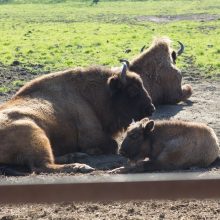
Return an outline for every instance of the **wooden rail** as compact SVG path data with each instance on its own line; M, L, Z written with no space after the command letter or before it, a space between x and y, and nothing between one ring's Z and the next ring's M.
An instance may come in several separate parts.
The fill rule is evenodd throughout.
M63 177L49 176L45 177L39 176L31 177L9 178L0 178L0 203L46 203L81 201L102 201L125 200L167 199L188 199L192 198L197 199L220 199L220 174L196 173L155 173L153 174L140 174L114 175L94 176L90 175L82 176L67 176Z

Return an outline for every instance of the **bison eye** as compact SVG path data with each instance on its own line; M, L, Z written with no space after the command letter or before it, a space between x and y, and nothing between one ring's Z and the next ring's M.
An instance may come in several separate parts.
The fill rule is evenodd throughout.
M140 132L134 132L129 134L129 138L133 139L137 139L140 135Z
M134 85L133 86L129 86L127 89L128 94L130 98L134 98L138 96L139 92L139 90L138 86Z

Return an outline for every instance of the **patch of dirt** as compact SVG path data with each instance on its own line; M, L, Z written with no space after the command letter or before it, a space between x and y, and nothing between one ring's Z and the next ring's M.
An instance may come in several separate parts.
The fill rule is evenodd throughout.
M190 20L191 21L202 21L200 22L211 21L218 20L220 19L220 15L212 14L214 15L208 14L200 13L202 14L188 14L174 15L170 15L152 16L137 16L136 19L138 21L149 21L159 23L166 23L174 21Z
M70 220L89 220L93 219L100 220L109 220L118 219L129 220L133 220L160 219L158 220L167 219L179 219L183 220L196 219L213 219L217 220L220 216L220 201L215 201L205 200L199 202L195 200L188 201L184 200L182 201L143 201L123 202L101 203L81 203L73 204L75 203L52 204L50 205L46 204L42 204L22 205L18 206L8 205L1 209L0 219L8 220L27 219L51 219L56 220L61 219ZM3 208L5 210L5 214L2 213Z
M52 204L9 205L2 205L0 208L0 220L13 219L99 219L144 219L216 219L220 219L220 200L178 200L176 201L141 201L119 202L97 203L74 203ZM191 84L194 90L193 96L185 103L181 103L177 105L167 105L158 107L156 112L152 118L156 119L169 118L175 118L187 120L192 120L206 123L214 129L220 140L220 81L209 81L204 79L187 76L184 81ZM125 159L117 155L115 156L107 156L85 157L83 161L97 168L105 169L120 166L125 163ZM8 71L5 66L4 72L0 66L0 83L3 79L9 83L10 79L6 79L4 73L8 72L13 77L23 77L20 73L18 69L10 67ZM189 170L189 172L199 171L213 173L220 173L220 167L218 163L208 169L194 170ZM0 98L1 102L11 97L14 91L8 94L3 94ZM49 174L51 175L41 174L42 179L48 176L68 176L65 174ZM102 175L106 171L100 170L94 172L88 175ZM14 182L23 177L7 177L8 180ZM35 77L32 74L26 73L26 79Z
M0 64L0 87L4 87L3 86L8 88L8 91L6 92L0 92L0 102L2 102L8 100L19 88L19 86L14 86L13 83L14 82L18 80L26 82L36 77L36 75L35 75L26 69L17 65L5 66L1 63Z

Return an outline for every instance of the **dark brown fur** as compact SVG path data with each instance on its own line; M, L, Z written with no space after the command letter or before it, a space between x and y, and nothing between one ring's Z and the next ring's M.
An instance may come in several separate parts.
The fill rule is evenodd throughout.
M130 70L139 74L143 81L145 87L149 93L152 98L152 100L155 105L162 104L175 104L181 101L184 101L189 98L192 94L192 90L191 86L187 84L182 86L182 76L180 70L175 66L176 56L176 52L172 49L170 45L171 41L167 38L158 38L152 43L151 47L143 52L130 62Z
M175 120L167 121L152 121L145 118L140 121L130 125L127 131L127 134L121 146L120 151L121 154L127 157L131 160L137 161L145 159L146 157L150 159L147 161L138 162L136 166L119 170L117 171L135 172L139 172L159 170L172 170L189 168L194 166L199 167L206 167L216 160L219 154L219 144L217 136L212 129L204 124L200 123L188 122Z
M31 170L38 172L71 172L80 171L85 172L91 169L85 165L75 164L61 165L55 164L55 157L69 153L79 151L90 154L113 153L117 152L117 144L112 137L117 134L120 130L127 127L133 118L137 120L151 114L154 110L151 99L146 91L140 78L137 74L131 72L127 72L126 77L126 81L121 77L121 73L102 68L77 68L46 75L38 78L26 84L11 100L0 106L0 164L26 165Z

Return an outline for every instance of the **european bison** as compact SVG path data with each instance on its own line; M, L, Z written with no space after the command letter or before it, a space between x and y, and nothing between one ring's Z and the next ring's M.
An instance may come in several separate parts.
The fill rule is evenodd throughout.
M5 173L13 174L15 175L20 173L7 169L7 165L23 166L28 167L29 171L42 172L72 172L79 171L86 172L92 169L86 165L74 164L68 164L60 165L55 163L55 157L72 152L82 152L90 154L113 153L117 152L117 143L112 137L117 134L120 130L127 127L133 118L139 120L144 117L152 114L155 110L150 97L144 88L141 78L136 74L126 70L126 65L123 65L122 71L114 72L111 70L99 67L89 68L79 68L53 73L39 77L23 86L15 95L12 99L0 106L0 164L6 164Z
M190 85L186 84L182 86L182 76L180 71L175 65L176 59L184 50L184 45L180 42L181 47L176 53L171 47L171 41L167 38L164 37L155 39L150 48L144 51L144 47L140 50L143 52L134 59L129 62L127 61L130 70L140 75L143 81L145 87L151 96L152 100L155 105L164 104L175 104L181 101L184 101L189 98L192 94L192 89Z
M119 168L117 172L139 172L159 170L167 170L186 169L192 167L206 167L216 160L219 154L219 144L218 139L212 128L209 127L202 123L188 122L176 120L154 121L145 118L140 121L132 124L128 127L126 136L122 144L119 153L130 159L130 160L137 161L137 165L126 168ZM144 159L148 157L149 161L138 161Z

